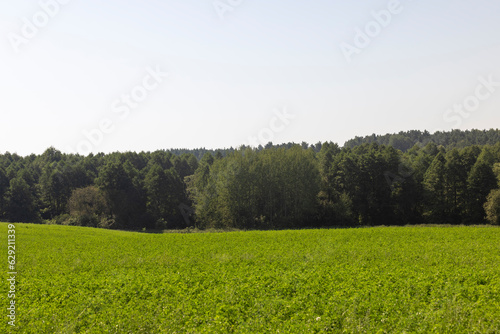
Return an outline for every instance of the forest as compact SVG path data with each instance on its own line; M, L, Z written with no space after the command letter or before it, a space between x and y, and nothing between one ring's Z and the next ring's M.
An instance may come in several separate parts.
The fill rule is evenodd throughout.
M211 228L234 229L274 229L422 224L500 224L500 130L453 131L432 133L411 131L379 136L358 137L345 143L343 147L331 142L272 145L212 150L203 149L189 150L185 149L81 155L63 153L52 147L40 155L21 156L9 152L0 155L0 221L72 225L131 230L158 229Z

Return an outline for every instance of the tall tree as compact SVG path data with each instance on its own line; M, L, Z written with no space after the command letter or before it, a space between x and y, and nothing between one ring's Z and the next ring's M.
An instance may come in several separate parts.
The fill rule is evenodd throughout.
M203 186L196 188L194 201L198 218L215 227L266 228L271 227L275 228L304 226L314 215L317 205L317 195L319 191L319 173L313 150L305 150L298 146L289 149L276 149L272 148L259 151L248 149L244 151L235 151L224 158L214 160L213 164L209 169L210 175L204 188L202 182L197 183ZM197 181L192 181L195 186Z
M28 223L39 222L39 216L36 202L29 185L22 177L16 177L10 181L10 185L7 194L7 207L6 214L8 219L12 222L21 222Z
M118 162L110 162L102 168L96 181L99 188L103 191L104 195L116 222L117 227L136 229L151 226L146 214L146 202L143 190L140 183L137 178L137 172L133 166L128 162L123 165Z
M470 173L467 181L469 196L468 208L466 218L468 223L478 224L483 223L486 215L484 208L484 204L490 191L497 188L497 180L488 161L480 158L473 167Z
M147 207L148 211L156 223L158 228L179 228L183 227L181 212L179 210L179 205L187 200L184 190L184 186L179 176L174 168L166 170L162 169L159 165L153 165L146 176L145 181L145 187L147 194Z
M436 224L449 223L448 209L449 209L446 199L446 184L445 180L446 168L446 159L440 151L434 159L424 176L423 185L425 193L426 209L424 213L427 222Z
M446 189L445 194L447 198L446 201L450 207L449 214L449 219L453 222L460 223L462 213L465 209L467 186L467 170L461 155L457 149L453 149L446 154L445 173L445 179Z
M5 173L4 169L0 166L0 219L4 219L5 217L6 201L6 195L10 185L9 181Z
M69 171L64 162L57 163L53 162L43 168L42 174L40 178L39 183L41 190L41 200L45 207L43 211L43 218L47 219L51 219L58 215L65 213L67 210L66 206L72 191L72 180L74 180L68 172Z

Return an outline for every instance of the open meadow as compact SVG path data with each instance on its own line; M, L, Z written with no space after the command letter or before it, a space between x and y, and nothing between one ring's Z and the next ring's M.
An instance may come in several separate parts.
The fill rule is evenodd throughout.
M498 333L500 329L500 229L493 227L393 227L212 233L182 233L151 234L65 226L16 224L16 328L10 327L6 313L2 318L0 332L35 333L342 333ZM8 304L6 282L4 277L2 301L4 313ZM7 224L0 224L0 240L7 240ZM7 247L5 243L4 256L7 261ZM7 277L8 270L6 265L3 276Z

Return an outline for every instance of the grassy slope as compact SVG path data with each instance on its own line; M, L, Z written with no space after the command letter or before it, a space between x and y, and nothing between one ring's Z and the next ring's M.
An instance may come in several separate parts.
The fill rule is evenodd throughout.
M364 332L452 333L457 332L495 333L500 327L500 229L471 227L437 228L409 227L326 230L177 234L156 235L72 227L17 224L18 288L18 333L132 333L277 332ZM0 224L0 240L6 240L7 224ZM2 317L0 332L6 332L6 317ZM5 306L7 300L4 292L0 298Z

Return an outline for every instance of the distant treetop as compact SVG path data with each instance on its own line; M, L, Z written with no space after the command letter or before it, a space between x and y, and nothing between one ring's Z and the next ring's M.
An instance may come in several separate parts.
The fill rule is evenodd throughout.
M352 148L365 143L371 143L375 142L379 144L388 145L405 152L416 145L424 146L431 142L439 146L442 145L447 149L454 148L462 148L474 145L493 145L500 141L500 129L480 130L474 129L472 130L452 130L448 132L444 132L438 131L432 134L427 131L412 130L408 131L403 131L393 134L377 135L373 134L368 136L362 137L357 136L353 139L346 141L344 147Z

